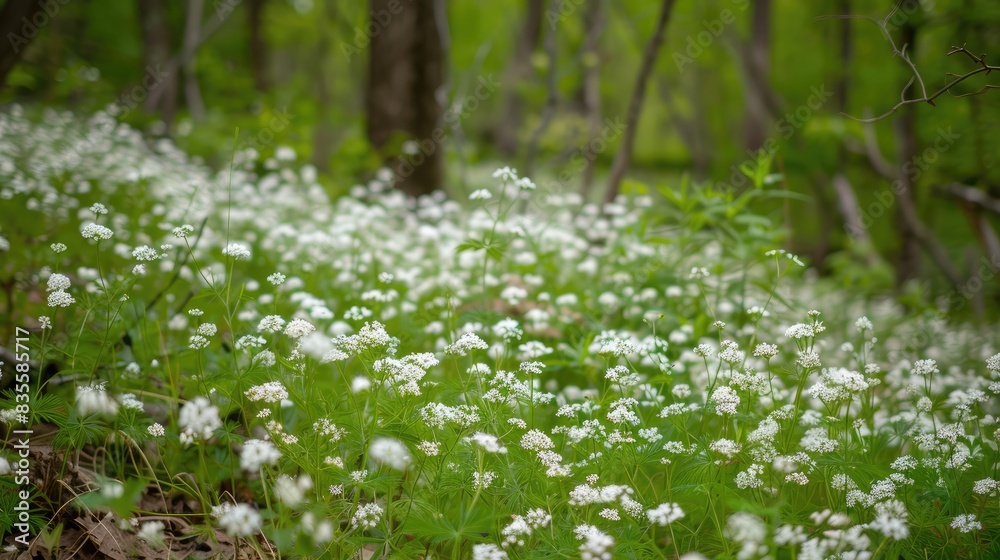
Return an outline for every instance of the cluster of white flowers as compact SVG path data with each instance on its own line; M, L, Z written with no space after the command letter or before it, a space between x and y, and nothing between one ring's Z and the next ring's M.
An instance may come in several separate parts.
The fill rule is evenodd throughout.
M230 243L222 251L223 255L229 256L238 261L250 260L251 256L251 250L246 246L239 243Z
M216 430L222 427L222 422L219 415L219 409L203 396L199 396L190 400L181 407L178 418L178 424L182 430L180 437L182 443L189 444L201 440L208 440L213 436Z
M286 323L284 319L277 315L270 315L262 318L257 325L258 332L265 333L276 333L281 331L284 327Z
M489 345L473 332L467 332L462 334L459 339L445 348L445 353L454 355L465 356L470 352L474 350L484 350L489 348Z
M93 414L108 416L114 416L119 411L119 403L107 393L105 385L103 383L77 387L76 404L77 411L81 416L85 416Z
M52 273L48 278L46 290L49 292L47 301L48 307L68 307L77 301L67 291L71 286L71 281L67 276L57 273Z
M486 451L492 453L498 453L503 454L507 453L507 448L501 444L499 439L495 436L481 432L476 432L470 439Z
M528 512L525 516L517 515L512 516L512 521L501 532L503 539L501 545L506 548L512 545L525 546L527 540L536 529L548 526L552 519L550 514L545 509L537 508Z
M356 510L351 519L351 527L354 529L370 529L376 527L380 521L384 510L376 503L373 502L359 505Z
M615 545L615 541L613 537L603 532L593 525L588 525L578 525L573 531L577 538L584 541L579 548L581 556L581 560L610 560L613 558L612 549Z
M1000 393L1000 355L982 348L983 333L895 321L898 305L824 295L813 281L781 286L795 296L841 307L829 329L845 339L828 340L817 310L799 324L760 299L753 269L736 285L719 242L683 256L643 240L651 197L626 198L601 207L559 195L545 221L528 214L494 212L494 198L522 197L536 185L507 167L497 171L503 190L477 190L473 209L436 195L413 201L390 189L392 171L332 202L318 185L278 163L295 157L280 148L259 176L236 165L236 186L248 200L274 202L233 212L236 244L213 228L220 201L212 192L183 205L181 174L164 172L166 192L155 213L160 232L133 230L99 203L90 208L38 181L39 204L77 209L76 219L104 220L116 230L92 222L81 229L84 239L118 243L107 251L128 265L113 271L74 265L65 244L51 243L51 265L28 277L46 290L50 307L72 306L74 284L87 310L60 312L58 319L75 319L106 300L152 293L141 277L149 268L200 283L191 260L165 260L181 247L156 243L175 223L203 223L195 244L190 224L172 230L210 278L244 283L234 315L204 323L201 310L182 308L165 323L168 346L188 346L206 370L193 379L209 393L183 402L175 430L184 444L210 441L222 426L219 407L234 411L243 402L265 403L262 411L240 410L248 424L242 448L221 437L212 451L234 450L242 473L266 483L249 487L290 508L312 501L313 480L328 488L333 510L315 503L292 514L312 543L331 543L343 526L359 532L382 524L386 500L435 501L443 510L457 485L503 521L472 548L473 559L505 559L513 546L534 546L550 554L549 526L556 542L575 524L581 558L612 558L619 537L623 554L642 554L633 539L655 546L670 545L653 525L684 533L675 543L702 545L721 555L717 540L693 533L709 515L688 493L649 493L650 486L696 480L703 463L746 502L798 503L806 496L821 507L847 506L851 515L822 510L809 517L814 525L783 524L773 529L752 513L738 512L725 523L726 550L737 557L870 558L880 542L908 540L919 526L906 505L927 488L950 495L946 509L932 499L920 519L920 540L942 538L968 556L973 541L987 542L1000 486L988 468L998 424L994 400ZM140 346L116 356L114 394L98 383L76 389L76 411L146 424L170 415L144 402L125 388L166 372ZM235 537L254 536L262 526L257 504L224 504L213 515L219 527ZM542 488L545 476L574 481L545 497L546 509L517 510L521 488ZM218 359L230 338L234 341L233 370L253 385L241 395L218 378ZM492 232L507 249L500 261L454 247ZM250 280L231 262L251 259L250 241L261 263L280 263L286 273L254 270ZM26 188L33 179L11 178L6 151L0 149L0 184ZM160 450L173 450L167 427L155 422L145 430ZM872 480L867 469L851 466L874 457L891 465L891 474ZM155 521L135 530L149 544L162 544L165 526ZM326 228L288 218L307 201ZM926 340L925 359L913 360L901 341ZM864 311L887 328L880 343L868 316L844 323ZM622 467L658 475L622 481ZM103 494L121 496L123 485L102 482ZM798 257L777 249L767 255L800 265ZM905 545L891 542L879 550L906 556ZM392 505L391 527L395 533L404 509ZM207 171L193 169L192 182L209 185ZM655 497L669 501L648 509L638 501ZM3 410L0 421L13 424L18 411ZM400 329L401 342L373 318ZM277 224L263 236L255 219ZM0 456L0 475L17 467ZM980 360L976 372L958 357ZM0 185L4 199L20 194ZM594 320L609 330L591 332ZM180 303L167 294L168 309Z
M300 339L310 334L316 330L314 325L304 319L296 318L289 322L285 328L284 333L287 336L294 339Z
M105 226L94 223L89 223L82 228L81 234L85 239L101 241L102 240L108 240L113 237L114 233L111 229Z
M164 532L165 526L163 522L159 521L152 521L143 523L141 528L136 534L137 537L147 544L155 548L162 548L164 545Z
M645 512L650 523L656 524L660 526L665 526L684 517L685 513L677 503L669 502L658 505L658 508L648 510Z
M496 545L491 543L486 544L474 544L472 555L473 560L508 560L508 554Z
M372 367L373 371L383 376L386 383L394 387L402 395L421 395L419 383L427 373L428 369L435 366L440 362L432 353L419 353L405 356L401 359L385 358L376 361Z
M272 442L256 439L249 439L244 442L242 451L240 455L240 468L249 472L257 472L263 465L275 465L282 455Z
M451 423L463 428L471 427L481 420L477 407L468 405L448 406L441 403L431 403L421 408L420 413L421 417L426 425L433 428L441 429L447 424Z
M334 339L334 343L338 349L350 355L357 355L364 352L372 351L388 347L393 342L382 324L376 321L367 323L354 335L341 335Z
M285 505L291 507L295 507L304 501L306 492L313 488L313 483L309 475L305 474L296 477L292 477L286 474L278 475L275 481L273 490L276 497Z
M369 447L368 454L371 459L378 464L385 465L395 470L402 471L406 470L412 460L408 449L405 444L395 438L385 437L376 437L372 441Z
M715 404L716 413L720 415L731 415L736 413L741 400L737 392L728 386L719 386L712 393L711 399Z
M277 381L272 381L260 385L254 386L247 390L245 394L249 400L253 402L262 401L266 403L277 403L283 400L288 399L289 395L286 389L282 383Z
M973 514L963 514L965 515L960 515L952 519L950 526L962 533L968 533L982 529L982 525L978 520L977 516Z
M550 437L544 433L538 430L531 430L522 436L520 443L521 447L529 451L539 451L554 449L554 443Z
M262 519L259 513L249 505L240 503L233 505L225 503L221 506L214 506L212 514L217 518L219 526L228 534L235 537L250 537L260 530Z

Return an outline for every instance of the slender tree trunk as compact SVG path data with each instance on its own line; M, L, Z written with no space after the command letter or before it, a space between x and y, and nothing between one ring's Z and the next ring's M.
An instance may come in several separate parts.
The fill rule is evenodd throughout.
M668 24L675 0L663 0L661 10L652 39L647 45L643 57L640 69L628 108L626 123L621 146L614 160L604 202L611 202L617 197L620 185L630 162L634 145L636 131L644 100L647 83L654 69L657 56L664 41Z
M331 43L330 29L332 28L335 15L331 15L331 9L333 5L330 0L321 0L319 10L320 16L317 21L319 38L316 47L315 62L315 77L313 81L316 87L317 105L316 123L313 129L313 144L312 163L319 170L325 172L329 170L329 161L334 140L332 128L329 124L329 106L331 102L328 80L327 64L329 50Z
M701 179L707 178L711 160L711 150L706 139L710 136L705 117L703 104L697 103L692 108L690 117L686 116L677 101L677 96L675 92L681 84L685 84L691 95L696 96L701 90L702 74L699 68L692 68L692 79L689 84L682 81L673 82L665 76L660 76L659 84L661 96L666 106L671 122L679 134L690 155L695 177Z
M546 98L539 124L533 132L526 149L524 168L524 176L530 176L533 172L539 143L542 136L549 126L555 115L558 102L558 90L556 78L557 61L556 40L556 26L550 26L545 35L544 45L547 61L546 84ZM559 13L561 0L552 0L550 9L552 13Z
M870 247L870 238L861 216L859 206L853 186L843 170L847 168L847 153L845 147L841 145L838 156L839 170L833 175L832 184L834 192L843 221L845 232L856 242ZM852 19L845 18L840 21L839 31L840 63L839 73L833 88L835 105L837 113L846 113L849 95L850 73L853 63L853 54ZM844 15L851 15L851 0L837 0L837 14ZM869 253L869 264L874 264L874 255ZM821 207L820 212L825 211Z
M916 140L916 113L913 106L905 106L899 112L894 126L898 155L897 160L899 168L897 172L903 187L897 195L897 231L899 239L899 253L896 267L897 275L897 282L900 286L906 282L917 277L920 272L920 245L917 228L915 222L918 218L914 190L916 186L913 175L907 172L903 165L914 160L917 151ZM917 29L908 19L901 29L901 45L907 45L907 52L916 53Z
M508 68L506 82L510 84L504 99L503 118L497 130L497 149L503 156L512 157L518 153L518 139L524 103L520 90L523 83L532 75L532 55L540 44L544 7L544 0L527 0L524 24L519 36L513 57Z
M401 5L393 0L370 0L372 22L380 31L372 37L370 49L367 103L367 134L372 146L381 150L399 133L416 143L419 148L417 152L393 157L391 165L396 174L396 186L411 196L427 194L441 187L443 176L443 147L442 108L435 95L443 83L443 61L441 40L434 12L434 0L415 0ZM375 14L389 14L388 23L379 22Z
M268 73L268 48L263 29L264 8L266 0L247 0L247 11L249 34L249 44L250 62L256 91L263 93L268 91L270 84Z
M151 113L159 114L168 131L172 128L177 102L177 86L176 65L171 65L170 56L170 32L164 0L138 0L141 32L143 36L143 47L144 73L166 71L166 76L146 94L145 109Z
M588 128L588 138L591 142L600 135L601 122L600 85L600 58L599 47L600 37L605 26L605 16L603 6L603 0L589 0L584 20L586 31L584 50L584 65L583 98ZM585 200L589 199L593 183L597 155L589 152L585 161L581 189L581 195Z
M745 128L747 150L758 151L766 140L771 111L769 109L767 99L770 94L770 51L772 4L771 0L755 0L753 4L752 17L751 40L746 56L747 87L744 98L746 103Z
M845 112L847 108L848 95L850 83L850 69L853 64L853 46L852 19L846 18L840 20L839 33L839 42L841 63L837 80L834 86L834 93L835 101L838 112ZM851 0L837 0L837 13L841 15L852 15ZM845 153L842 148L841 153Z
M183 59L184 91L186 104L193 120L198 121L203 120L205 113L205 108L196 72L196 59L198 46L201 40L201 26L203 7L203 0L189 0L186 16L183 44Z
M0 90L4 86L8 74L22 57L24 52L40 30L27 34L23 32L31 30L24 20L25 18L30 22L32 15L41 10L38 0L7 0L0 11Z

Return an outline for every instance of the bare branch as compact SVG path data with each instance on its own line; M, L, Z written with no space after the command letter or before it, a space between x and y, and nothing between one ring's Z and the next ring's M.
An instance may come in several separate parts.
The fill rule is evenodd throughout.
M975 188L962 185L956 183L937 190L945 192L968 203L976 205L984 209L1000 215L1000 199L993 198L983 191Z
M993 70L1000 70L1000 66L993 66L985 63L986 53L976 56L963 45L959 47L952 47L946 55L964 54L979 68L963 74L947 74L952 79L939 89L929 94L924 81L917 67L906 52L910 45L905 44L899 49L887 27L889 21L903 2L900 0L882 21L868 16L854 14L822 16L814 19L818 20L835 19L859 19L871 22L877 26L889 44L895 56L903 60L912 72L912 76L900 93L900 101L886 112L874 117L858 118L846 113L842 114L858 122L867 123L877 122L890 116L906 105L925 103L935 107L935 100L946 93L958 98L981 94L991 89L1000 89L1000 85L987 85L977 92L961 94L952 94L951 89L968 79L982 73L990 74ZM914 83L918 83L921 93L920 97L907 99L906 95Z

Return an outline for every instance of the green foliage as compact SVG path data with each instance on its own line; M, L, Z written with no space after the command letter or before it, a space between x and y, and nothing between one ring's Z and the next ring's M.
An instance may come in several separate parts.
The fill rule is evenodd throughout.
M782 558L822 552L910 556L923 549L960 558L988 554L1000 516L995 499L997 331L941 321L935 310L872 298L856 287L884 281L879 270L844 270L852 285L812 277L808 261L784 250L788 234L772 204L803 205L766 153L742 169L750 185L741 190L684 179L652 188L633 182L625 199L602 209L554 196L538 202L535 184L501 168L471 202L426 199L414 206L381 182L332 200L312 175L285 155L261 162L238 150L231 171L217 174L164 145L154 152L128 127L99 142L79 142L108 116L82 123L62 114L38 124L17 112L0 116L0 182L2 190L3 237L11 243L0 280L17 288L6 302L12 324L31 326L31 423L52 432L49 477L31 495L33 533L52 550L70 516L111 515L124 533L170 550L189 539L232 542L261 556L350 558L358 555L539 558L610 554L616 557L678 556L693 550L717 558L757 558L763 547ZM13 512L16 478L0 475L0 512ZM3 426L16 427L16 389L7 389L0 405ZM78 145L78 158L59 158L65 144ZM0 529L11 533L14 517L3 513Z

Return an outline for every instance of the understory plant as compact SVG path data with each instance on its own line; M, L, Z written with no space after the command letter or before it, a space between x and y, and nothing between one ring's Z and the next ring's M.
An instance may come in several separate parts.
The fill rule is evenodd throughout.
M833 558L990 557L998 555L997 396L1000 391L1000 350L995 330L948 324L937 312L909 313L890 300L868 298L817 280L803 260L783 249L782 231L765 215L751 214L748 199L775 196L762 176L746 194L683 187L627 197L599 208L572 194L545 192L507 167L462 202L435 195L414 201L394 190L386 174L333 199L289 148L262 162L252 153L235 153L232 168L213 173L165 142L152 146L103 112L86 121L54 111L32 120L16 108L0 117L0 223L10 339L16 324L29 330L31 416L19 419L14 386L6 387L0 414L9 447L0 453L0 528L10 549L17 492L13 429L33 429L32 545L56 554L118 546L119 554L178 557L197 549L205 556L311 558Z

